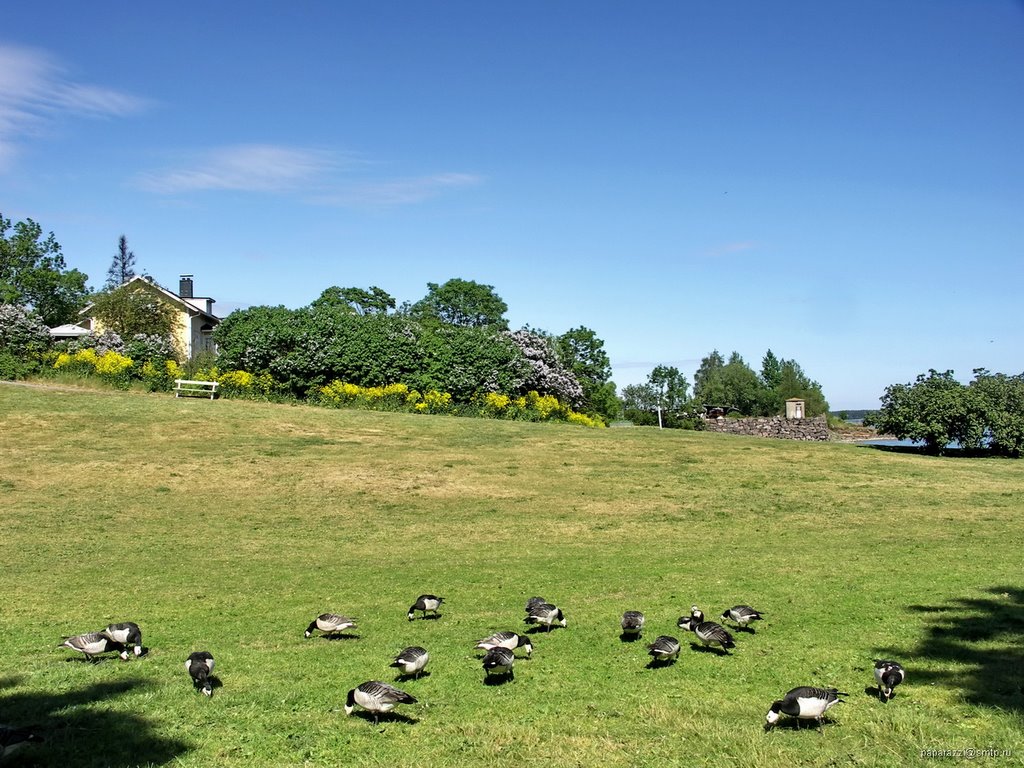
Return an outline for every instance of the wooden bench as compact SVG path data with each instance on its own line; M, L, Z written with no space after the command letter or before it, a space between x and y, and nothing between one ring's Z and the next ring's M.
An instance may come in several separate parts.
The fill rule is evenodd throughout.
M179 397L183 394L189 396L209 396L210 400L214 399L218 386L218 382L214 381L202 381L175 379L175 397Z

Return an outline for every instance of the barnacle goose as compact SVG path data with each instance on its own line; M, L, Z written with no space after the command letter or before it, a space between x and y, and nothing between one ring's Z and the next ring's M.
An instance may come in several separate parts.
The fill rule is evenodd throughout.
M332 613L325 613L320 615L310 623L304 633L306 638L311 637L314 631L318 630L328 635L344 631L346 629L351 629L357 627L353 620L343 615Z
M721 653L728 654L728 649L736 647L733 638L727 630L717 623L705 621L702 612L695 608L692 612L690 617L681 617L676 625L687 631L692 631L705 646L718 646Z
M879 694L883 701L887 701L892 698L894 692L894 688L904 680L905 676L905 670L899 663L889 660L880 660L875 660L874 669L875 678L878 684Z
M836 688L822 688L805 686L795 688L789 691L783 699L773 702L766 716L765 731L770 730L779 719L781 714L789 715L800 719L814 719L820 724L822 718L832 706L843 701L838 697L849 695L838 691Z
M58 647L66 647L84 654L87 660L92 661L94 656L110 651L116 651L123 660L128 660L129 654L123 644L112 640L101 632L93 632L74 636L66 637Z
M376 724L381 713L389 713L398 703L409 704L416 703L416 699L407 693L389 684L378 681L367 681L348 691L345 707L346 715L350 715L356 705L372 713Z
M541 603L531 607L524 621L529 624L543 625L547 627L547 631L550 631L551 627L556 624L566 627L566 620L561 609L550 603Z
M515 658L512 650L501 646L496 646L488 650L483 659L482 664L485 671L485 676L499 676L506 675L514 677L513 668Z
M209 675L213 670L215 662L211 653L207 651L198 651L190 654L185 662L185 668L192 680L195 687L207 696L212 696L213 688Z
M621 620L622 635L625 637L635 638L640 636L645 622L645 618L643 613L639 611L629 610L624 613Z
M673 661L677 659L680 651L680 644L677 638L670 636L659 636L648 646L649 654L652 658L652 663L663 663Z
M546 603L548 601L544 598L539 596L535 596L528 599L526 603L525 609L526 613L529 613L533 607Z
M501 631L481 640L475 644L475 648L489 650L495 647L502 647L512 650L521 647L525 650L527 657L531 657L533 648L532 643L528 637L511 631Z
M400 669L400 675L405 676L412 675L418 678L420 673L424 668L429 660L429 654L426 649L418 646L413 646L403 649L389 666Z
M762 613L747 605L738 605L724 611L721 617L724 620L732 621L740 628L748 628L747 625L752 621L764 620Z
M134 622L123 622L108 625L101 633L113 641L126 646L132 645L135 656L141 656L143 652L142 633L138 625Z
M444 598L429 594L425 594L419 596L410 608L408 612L408 618L411 622L414 618L414 611L422 611L422 617L425 618L428 611L433 613L436 618L438 615L438 609L444 600Z

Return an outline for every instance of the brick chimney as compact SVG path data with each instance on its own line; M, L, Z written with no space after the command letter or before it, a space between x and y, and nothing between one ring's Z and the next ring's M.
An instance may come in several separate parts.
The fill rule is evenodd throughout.
M193 284L192 275L181 275L179 283L179 298L193 298Z

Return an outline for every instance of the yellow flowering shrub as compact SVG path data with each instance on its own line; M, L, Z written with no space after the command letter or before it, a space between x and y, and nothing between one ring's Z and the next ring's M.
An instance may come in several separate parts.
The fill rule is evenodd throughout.
M98 375L109 377L118 377L132 367L133 361L129 358L116 352L111 350L98 357L95 368Z
M423 398L422 402L416 404L417 411L433 414L442 414L451 413L454 409L452 402L452 397L450 393L431 390L423 394Z

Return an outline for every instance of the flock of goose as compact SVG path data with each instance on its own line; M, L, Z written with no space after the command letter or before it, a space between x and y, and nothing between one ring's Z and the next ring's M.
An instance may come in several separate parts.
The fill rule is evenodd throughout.
M65 638L60 645L81 653L90 661L99 654L115 652L125 661L130 657L129 648L137 657L143 654L142 631L135 622L109 624L102 630ZM784 715L821 722L826 713L846 695L835 688L802 686L790 690L783 698L772 702L765 719L765 730L770 729ZM480 640L474 647L485 652L482 661L485 678L514 677L515 650L522 649L528 658L533 654L533 644L528 636L512 631L501 631ZM391 712L396 705L417 703L412 695L390 684L377 680L369 680L348 691L344 710L350 715L357 705L372 714L376 724L379 715ZM692 633L701 644L727 656L735 644L734 636L722 624L707 620L698 606L692 606L690 615L679 618L677 627ZM196 651L187 656L185 667L196 689L208 697L214 692L211 677L215 661L210 651ZM527 600L525 623L550 629L567 625L563 610L540 597ZM894 688L905 679L905 670L898 662L883 659L875 661L874 673L880 699L887 702L893 695ZM428 651L421 646L409 646L396 656L390 666L397 669L400 678L420 676L430 659ZM672 664L678 657L681 646L679 638L662 634L647 646L652 667ZM356 626L353 620L341 614L325 613L316 617L305 630L306 639L318 631L325 635L336 635ZM751 622L763 620L762 613L747 605L737 605L723 612L720 619L752 633ZM25 743L41 740L31 730L0 727L0 756ZM418 597L406 614L411 622L416 616L438 618L443 598L429 593ZM645 623L644 613L630 610L624 613L621 620L622 640L636 640L641 636Z

